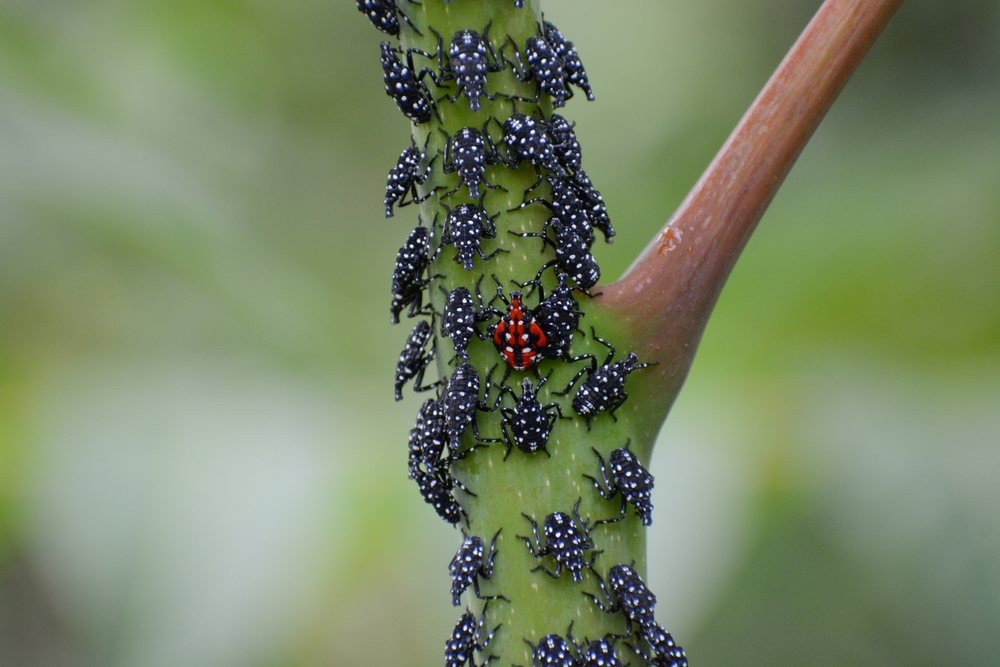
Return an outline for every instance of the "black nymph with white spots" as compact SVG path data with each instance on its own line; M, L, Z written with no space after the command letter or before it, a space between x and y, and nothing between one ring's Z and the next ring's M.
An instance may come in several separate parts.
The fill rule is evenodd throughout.
M578 54L572 42L567 40L551 22L543 21L545 39L551 46L563 66L567 83L577 86L585 93L588 100L593 101L594 97L586 72Z
M473 270L473 258L477 253L484 262L507 250L498 248L488 255L481 249L481 242L483 238L491 239L496 237L496 228L490 216L486 214L480 206L469 204L461 204L453 209L449 208L441 240L442 245L454 245L457 251L455 258L456 263L460 263L465 270Z
M394 0L357 0L357 9L365 14L376 28L385 33L394 36L398 36L400 31L399 16L419 35L422 34L412 23L408 17L397 7ZM415 0L408 0L412 4L421 4Z
M618 564L609 568L608 583L606 587L604 580L594 571L595 576L607 603L601 601L593 594L584 591L585 596L591 598L601 611L611 614L621 611L626 619L626 632L631 635L634 624L638 626L640 632L656 627L655 613L656 597L646 586L640 577L630 565ZM608 585L615 597L613 603L608 591Z
M411 55L407 53L405 65L388 42L381 42L381 60L386 94L393 98L401 112L415 124L425 123L430 120L434 109L430 92L413 69Z
M408 316L413 317L423 312L423 291L429 281L424 275L431 262L438 256L436 251L433 256L429 253L430 243L430 233L426 227L420 225L413 230L404 244L397 253L392 280L391 322L396 325L399 321L399 314L409 306Z
M546 222L546 228L554 231L555 240L550 239L544 232L517 234L521 236L538 236L546 243L554 246L557 258L543 265L537 273L535 280L538 280L543 272L554 266L566 274L581 288L588 289L598 282L601 274L599 265L590 250L590 246L584 237L580 236L576 228L564 223L556 216Z
M528 38L525 43L525 58L527 62L527 73L521 74L515 69L516 76L523 82L533 79L537 82L539 94L533 102L537 102L541 92L544 92L552 97L553 105L558 108L565 106L565 102L572 94L566 86L563 65L553 49L542 36L534 36Z
M481 639L488 605L487 601L478 622L468 608L456 624L452 634L445 643L445 667L484 667L499 656L491 655L482 663L477 666L474 656L474 651L485 652L496 632L502 624L497 625L484 640Z
M565 273L558 273L558 286L546 297L541 282L532 280L524 286L530 284L538 287L540 294L540 301L534 312L536 320L547 336L547 344L541 354L547 359L568 359L574 333L579 331L578 326L580 317L584 315L579 309L579 305L572 295L575 290L590 296L594 296L579 286L568 286L569 275Z
M572 621L567 630L567 639L577 653L576 667L623 667L615 652L613 642L603 638L592 641L585 640L586 646L581 648L572 635ZM612 640L617 636L611 636Z
M478 308L469 289L461 285L450 292L439 286L441 291L445 293L445 304L442 315L441 334L451 340L458 359L464 363L468 361L468 354L467 349L473 335L481 339L488 337L479 330L477 324L489 320L492 316L491 311L482 311L482 299L479 293L479 283L477 283Z
M589 564L584 558L584 552L595 547L589 532L588 523L580 518L578 511L580 500L574 505L573 514L577 523L567 514L560 512L553 512L546 517L543 528L545 539L544 544L539 535L538 527L534 518L526 514L521 514L532 524L534 543L526 536L516 536L524 540L531 554L538 559L550 554L556 561L555 571L549 571L542 563L531 570L540 570L554 579L558 579L563 568L569 569L573 582L583 581L582 571L584 567L592 567L594 559L599 552L592 552Z
M532 649L532 667L576 667L577 663L569 645L563 638L556 634L552 634L542 637L537 646L526 639L524 640Z
M475 367L469 364L462 364L453 373L441 398L445 419L445 431L448 437L447 444L455 459L460 446L460 437L471 422L474 437L481 443L491 443L500 442L500 439L486 439L480 437L476 420L476 411L483 407L479 399L480 379ZM469 451L461 453L462 457Z
M481 107L480 98L484 96L491 100L496 98L486 91L487 73L505 70L505 64L499 61L488 36L491 21L481 34L474 30L462 30L455 33L450 42L447 65L444 61L443 39L439 33L430 27L439 42L436 56L424 53L426 57L436 58L441 72L434 78L437 85L450 80L454 80L458 89L451 99L453 103L463 94L468 98L471 111L479 111Z
M507 449L504 457L505 461L514 446L526 454L533 454L540 451L551 457L546 447L548 440L557 418L565 418L558 403L553 402L543 406L537 397L537 392L548 379L548 376L541 381L536 389L528 377L521 382L522 393L519 398L510 387L502 386L501 391L510 394L515 401L514 408L500 407L502 416L501 427L502 437Z
M432 327L426 320L420 320L411 332L401 353L397 363L395 379L395 397L397 401L402 399L402 389L409 380L414 379L413 391L422 392L436 387L437 383L426 386L421 386L426 368L434 356L434 347L427 351L427 345L432 336Z
M559 163L569 172L574 173L582 169L582 150L574 131L575 124L572 124L559 114L551 114L548 123L548 128Z
M572 361L590 359L591 365L583 368L573 378L565 390L553 393L560 395L566 395L586 372L587 378L574 397L572 407L579 415L585 418L589 429L591 420L600 413L608 410L614 419L614 413L627 400L628 396L624 389L626 378L632 372L659 363L655 362L638 363L638 356L631 351L623 361L613 362L615 348L609 343L596 335L592 327L592 338L609 348L609 354L603 365L598 367L596 356L589 354L574 357Z
M557 160L545 121L515 112L502 124L507 152L507 167L515 168L523 162L527 162L537 168L545 168L565 178L565 172Z
M430 198L440 188L435 188L422 197L417 194L417 186L423 184L429 176L434 157L421 173L421 166L425 157L425 150L418 149L415 145L411 145L402 152L395 165L389 172L387 180L384 202L385 208L385 217L393 217L393 204L401 207L413 204L419 204ZM408 194L410 199L406 200Z
M493 573L493 563L496 553L496 540L500 532L500 529L494 535L491 542L488 555L484 555L484 542L479 536L466 536L462 544L449 564L449 573L451 580L451 592L454 606L460 606L461 596L472 585L477 598L481 600L506 599L503 595L489 596L481 595L479 587L479 578L489 580Z
M632 503L643 524L649 526L652 522L652 511L651 494L654 484L654 478L642 465L636 456L629 448L631 440L629 439L624 448L615 449L609 456L610 474L604 459L596 448L592 448L599 461L601 475L607 490L591 475L582 475L586 478L590 479L598 493L607 500L611 500L620 492L622 497L620 515L607 519L596 521L594 525L618 522L626 517L627 503Z
M599 229L604 234L606 242L611 243L616 234L607 211L607 207L600 193L593 185L586 173L581 169L574 174L573 184L577 191L581 200L585 203L588 211L588 217L595 228Z
M675 643L670 633L658 624L654 623L648 627L640 629L639 634L649 645L652 652L648 654L635 645L625 644L647 662L655 667L687 667L688 663L684 649Z
M588 204L580 199L575 188L562 178L554 174L549 174L543 178L549 183L552 196L551 201L541 198L527 199L527 194L541 184L541 178L525 192L523 203L516 208L523 208L532 204L542 204L552 211L555 217L564 227L569 234L578 238L588 252L594 240L594 234L588 211ZM553 218L545 223L542 233L510 233L516 236L543 238L543 244L553 223Z
M493 142L485 128L483 132L473 127L467 127L458 131L454 137L449 137L443 129L439 130L446 136L446 147L442 169L445 174L458 172L459 182L455 188L441 196L453 196L464 184L467 188L470 198L478 200L480 196L480 185L495 189L506 190L501 186L493 185L485 181L484 175L486 166L500 163L500 157Z

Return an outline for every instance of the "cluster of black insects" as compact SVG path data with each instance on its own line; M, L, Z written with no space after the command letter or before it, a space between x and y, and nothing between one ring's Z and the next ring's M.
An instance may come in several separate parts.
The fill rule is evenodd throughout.
M447 42L432 26L426 28L438 42L435 53L380 44L385 90L414 126L441 119L439 104L466 98L471 112L481 111L481 98L509 100L511 112L506 118L487 117L479 127L463 127L451 135L438 127L444 147L428 159L430 132L421 147L413 138L389 173L384 202L386 217L393 217L394 208L423 203L437 194L441 210L427 228L422 220L399 250L392 279L391 322L397 324L404 310L410 318L425 316L414 327L398 360L395 379L396 400L410 381L417 392L432 390L437 394L422 403L408 441L408 470L424 500L454 526L468 520L455 492L476 495L452 474L452 464L485 447L503 444L505 461L515 447L527 456L550 455L546 445L559 419L570 419L559 402L542 403L539 393L552 375L540 376L537 366L543 360L584 363L565 388L548 393L564 397L577 387L570 406L587 424L606 411L612 418L628 397L624 384L629 373L646 367L633 352L615 362L615 348L591 329L591 338L610 351L602 363L594 354L570 354L582 313L575 295L596 296L589 291L601 277L591 249L597 228L609 244L615 235L603 198L582 167L582 153L572 124L555 112L547 118L520 113L516 103L536 104L544 93L561 108L577 88L594 100L586 72L575 48L552 23L545 20L520 48L510 36L495 50L486 24L482 31L460 30ZM588 568L599 583L604 600L585 592L601 610L624 615L627 632L577 644L570 625L565 638L552 633L531 646L534 667L622 667L613 645L620 639L647 662L660 667L686 667L684 652L654 619L655 598L630 565L613 565L605 579L595 570L596 548L590 532L594 526L625 520L629 504L644 525L651 525L653 478L626 444L605 458L594 448L596 476L585 475L604 500L622 499L619 513L592 523L579 517L580 498L570 514L555 510L544 518L540 531L537 518L524 514L531 536L517 536L539 563L534 569L558 580L566 569L572 582L581 583ZM468 271L508 250L499 247L487 255L480 242L497 238L496 217L485 205L486 189L505 190L486 180L486 167L496 164L512 169L530 164L538 175L514 210L539 204L552 213L541 230L513 235L541 239L543 252L550 245L556 257L509 292L495 274L496 294L484 303L481 273L473 291L461 285L449 291L439 284L444 306L439 313L424 292L440 277L431 267L447 245L455 248L454 261ZM490 654L477 666L475 652L486 653L499 625L485 635L487 606L504 595L481 596L479 581L492 579L498 531L489 542L463 531L464 541L449 566L453 604L457 607L469 587L485 605L478 620L467 608L446 644L445 667L482 667L498 657ZM395 0L357 0L357 6L381 32L398 37L403 24L424 36ZM517 81L536 84L533 98L488 91L489 76L510 66ZM424 375L435 355L438 331L454 348L451 375L425 384ZM500 358L482 380L467 351L474 338L492 343ZM480 433L477 414L498 411L501 416L499 433L487 438ZM441 175L457 174L457 183L450 189L440 185L420 191L437 169ZM520 381L520 393L506 384L512 371L534 373ZM541 276L553 269L558 285L546 293ZM459 195L464 187L470 201L450 206L442 200ZM545 182L552 197L531 196ZM498 382L492 377L500 364L505 368ZM408 0L407 11L421 7L417 0ZM473 443L463 447L462 436L468 432ZM538 292L534 308L524 302ZM413 58L421 58L426 66L418 70ZM453 85L436 98L431 85L437 90Z

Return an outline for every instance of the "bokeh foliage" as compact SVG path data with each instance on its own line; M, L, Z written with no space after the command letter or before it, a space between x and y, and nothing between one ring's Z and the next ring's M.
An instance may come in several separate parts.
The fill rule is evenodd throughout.
M388 326L388 285L393 257L416 212L381 220L383 177L408 139L406 125L382 90L376 34L350 2L6 0L0 4L0 664L437 665L452 622L445 565L459 536L430 515L405 476L405 437L418 401L391 402L392 367L407 330ZM650 533L650 577L668 625L696 664L996 664L1000 655L1000 382L1000 7L991 0L908 0L796 165L730 280L655 456L657 520ZM552 2L543 7L580 49L599 99L570 102L588 171L606 198L619 235L614 246L594 245L605 277L617 276L679 203L819 2Z

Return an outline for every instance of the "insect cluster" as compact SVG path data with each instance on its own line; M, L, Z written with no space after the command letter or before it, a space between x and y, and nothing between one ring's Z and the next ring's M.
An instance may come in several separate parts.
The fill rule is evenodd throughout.
M593 353L573 354L574 342L587 337L580 328L581 298L591 298L602 273L591 250L598 230L608 244L616 234L602 196L582 167L582 150L572 122L542 108L563 107L577 89L589 100L595 99L577 49L546 19L520 43L508 35L490 37L493 21L444 34L426 20L425 5L407 0L358 0L357 5L377 29L393 37L417 35L436 42L427 51L381 42L381 59L386 93L413 125L413 137L389 172L383 204L386 218L410 204L422 204L422 216L397 255L392 279L390 319L418 318L397 361L394 389L397 401L411 382L413 391L435 393L421 405L408 441L408 470L423 499L448 523L472 528L462 500L477 495L453 475L453 464L491 446L503 445L505 462L515 449L533 466L554 458L547 446L554 431L568 426L587 427L605 412L611 419L628 398L625 387L628 374L651 365L631 351L615 362L616 349L590 328L590 340L610 351L602 363ZM537 563L531 570L580 586L591 571L605 598L585 592L604 612L623 614L627 634L611 634L578 644L570 632L547 635L531 646L533 666L622 667L614 645L621 640L650 665L682 667L685 654L653 619L654 598L631 567L615 564L604 579L596 570L600 550L591 530L626 519L630 504L643 525L651 524L653 479L627 444L604 457L598 449L587 487L606 504L620 496L619 512L594 520L580 517L581 497L568 513L554 510L542 518L523 513L531 534L517 536ZM481 667L498 658L489 649L501 623L487 632L487 607L517 603L502 594L504 585L494 574L499 530L491 537L463 532L463 542L449 565L452 601L458 607L469 589L483 605L479 619L467 608L445 645L445 667ZM539 262L507 285L484 265L516 248L521 255L533 256L535 243L516 239L540 239ZM547 219L527 231L501 233L509 217L529 207L543 211ZM547 384L557 367L570 364L574 375L566 387L556 392ZM515 196L506 191L503 174L526 166L527 176ZM471 362L470 347L491 356L496 351L494 366L480 370ZM493 433L480 431L479 414L499 412L499 428ZM479 118L462 128L443 122L456 117L449 104ZM431 362L436 362L438 380L424 382ZM482 282L489 276L492 295L484 299ZM507 384L511 374L518 374L519 391ZM485 595L480 590L483 581L499 592ZM522 11L524 0L513 0L511 11ZM447 339L455 354L437 349ZM551 367L543 377L538 366Z

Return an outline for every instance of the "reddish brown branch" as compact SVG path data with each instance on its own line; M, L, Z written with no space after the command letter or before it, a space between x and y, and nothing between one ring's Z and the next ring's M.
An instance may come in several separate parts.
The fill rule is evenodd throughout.
M708 318L729 273L781 183L830 106L903 0L826 0L677 212L620 280L603 288L603 303L618 320L628 322L635 347L645 359L660 359L658 385L667 389L661 400L667 410L683 382Z

